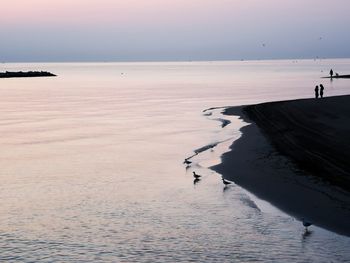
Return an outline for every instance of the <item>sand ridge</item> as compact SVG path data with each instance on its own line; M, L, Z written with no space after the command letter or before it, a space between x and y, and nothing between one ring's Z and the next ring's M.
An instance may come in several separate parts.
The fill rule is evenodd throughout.
M270 202L298 219L307 218L317 225L344 235L350 236L350 227L348 223L350 216L350 194L348 190L349 176L348 178L349 165L346 161L349 155L350 101L350 96L340 96L331 98L317 99L306 99L290 101L266 103L255 105L227 108L223 114L240 116L244 121L250 124L241 128L242 136L231 147L231 151L226 153L222 156L222 163L211 168L220 173L226 178L245 188L259 197Z

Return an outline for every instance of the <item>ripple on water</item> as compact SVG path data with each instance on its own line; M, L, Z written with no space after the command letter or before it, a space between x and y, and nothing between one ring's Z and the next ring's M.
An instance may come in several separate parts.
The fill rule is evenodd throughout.
M349 68L350 60L322 62L299 61L298 67L288 61L239 62L147 63L61 64L33 64L29 66L60 73L56 79L10 80L1 81L0 126L0 178L0 262L258 262L350 262L349 239L312 226L310 234L305 234L301 223L278 211L274 211L236 185L224 188L220 176L205 168L220 160L220 156L240 134L238 130L242 124L237 118L223 119L218 108L202 113L203 109L215 106L234 105L311 96L305 86L314 86L314 75L321 68L337 65L338 70ZM348 83L335 80L328 91L332 95L348 93ZM193 170L203 175L201 181L193 187ZM186 155L193 155L187 171L182 163ZM2 66L25 70L29 65L20 64ZM252 73L263 77L258 80L250 77ZM119 72L126 72L122 78ZM281 78L285 80L281 88Z

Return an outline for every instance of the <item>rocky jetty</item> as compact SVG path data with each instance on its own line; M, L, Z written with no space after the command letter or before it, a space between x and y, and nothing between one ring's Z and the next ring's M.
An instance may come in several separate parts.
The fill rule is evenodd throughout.
M35 71L21 72L23 71L15 72L11 72L8 71L4 72L0 72L0 78L13 78L30 77L52 77L56 76L55 74L45 71Z

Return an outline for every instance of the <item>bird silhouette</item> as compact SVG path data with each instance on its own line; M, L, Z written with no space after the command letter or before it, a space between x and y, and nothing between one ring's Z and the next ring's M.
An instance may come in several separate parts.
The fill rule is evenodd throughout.
M233 184L231 182L226 180L223 178L222 179L223 183L225 186L228 185Z
M201 175L195 173L197 172L193 171L193 176L196 180L197 179L201 178Z
M199 178L195 178L193 182L194 186L195 185L200 182L200 179Z
M186 159L183 161L185 162L183 163L188 165L192 163L192 162L187 159Z
M304 218L302 218L302 223L305 228L306 231L308 231L308 227L312 225L313 224L309 221L308 221Z

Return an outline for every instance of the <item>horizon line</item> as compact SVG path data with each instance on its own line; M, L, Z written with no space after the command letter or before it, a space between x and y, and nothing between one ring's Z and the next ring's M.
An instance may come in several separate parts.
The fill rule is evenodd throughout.
M269 61L292 60L312 60L316 61L321 60L346 59L350 59L350 57L333 57L321 58L266 58L257 59L259 58L249 59L216 59L212 60L204 59L196 59L190 60L192 59L185 60L181 59L177 60L68 60L64 60L60 61L60 60L55 61L51 60L50 61L42 60L18 61L4 61L0 62L0 64L5 64L28 63L157 63L164 62L162 63L179 62L225 62L234 61L238 62L251 61Z

